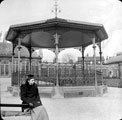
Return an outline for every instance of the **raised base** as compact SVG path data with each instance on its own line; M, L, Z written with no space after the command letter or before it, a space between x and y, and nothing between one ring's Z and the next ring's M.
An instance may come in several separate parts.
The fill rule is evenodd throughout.
M63 89L62 87L56 86L57 87L53 87L52 94L52 98L64 98L64 94Z
M73 97L90 97L101 96L105 93L107 92L107 86L105 85L101 85L103 86L96 86L98 87L92 86L68 86L62 87L58 86L52 87L38 87L39 91L40 97L44 97L57 98ZM20 87L14 86L10 86L9 85L8 90L13 96L19 96L20 91L19 88Z

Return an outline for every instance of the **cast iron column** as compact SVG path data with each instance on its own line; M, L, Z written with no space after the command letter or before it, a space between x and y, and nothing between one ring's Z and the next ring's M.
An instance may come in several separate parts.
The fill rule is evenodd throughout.
M31 59L32 61L32 56L33 48L32 50L31 46L27 47L27 48L29 52L29 70L30 70L29 72L31 75L32 71L32 65L31 67L32 62Z
M14 54L15 56L14 50L16 46L13 42L12 44L12 59L11 72L12 79L11 83L11 87L13 85L12 82L13 84L13 79L14 67Z
M54 36L55 40L56 52L55 51L56 55L56 86L59 86L59 82L58 69L58 50L59 38L61 36L56 33Z
M21 46L21 39L18 39L18 48L17 46L18 50L18 86L20 86L20 51L22 47Z
M84 54L85 47L82 47L82 54L83 66L83 74L84 72L84 57L85 59Z
M101 42L100 42L97 44L99 48L100 60L100 66L101 74L102 84L103 86L103 81L102 68L102 53L101 46Z
M95 87L97 87L97 82L96 69L96 51L95 38L95 34L92 39L93 45L94 56L93 54L94 58L94 72L95 80L94 78L95 82Z

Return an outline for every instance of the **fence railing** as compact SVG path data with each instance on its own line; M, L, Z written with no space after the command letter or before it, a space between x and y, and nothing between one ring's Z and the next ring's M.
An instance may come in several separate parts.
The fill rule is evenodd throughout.
M91 69L92 70L73 69L75 68L68 67L66 68L60 67L58 71L58 74L59 86L91 86L95 85L95 71ZM37 79L37 84L40 86L55 86L56 84L56 71L55 67L51 68L44 68L37 72L37 74L34 74L36 81ZM27 74L31 73L28 71L20 71L19 73L17 72L13 73L12 76L12 85L18 85L18 81L20 81L20 84L23 84L25 82ZM102 72L100 71L96 71L97 83L97 85L102 85Z

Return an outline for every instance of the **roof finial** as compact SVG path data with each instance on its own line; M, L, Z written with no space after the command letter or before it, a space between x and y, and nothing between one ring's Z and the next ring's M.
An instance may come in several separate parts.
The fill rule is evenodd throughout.
M60 14L61 11L58 6L58 0L55 0L55 1L54 9L51 11L55 14L55 18L57 18L59 12Z

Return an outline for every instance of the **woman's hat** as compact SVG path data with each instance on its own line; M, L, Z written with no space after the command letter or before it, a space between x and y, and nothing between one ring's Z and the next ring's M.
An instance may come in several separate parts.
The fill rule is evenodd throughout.
M27 77L29 78L33 78L35 76L32 74L28 74Z

